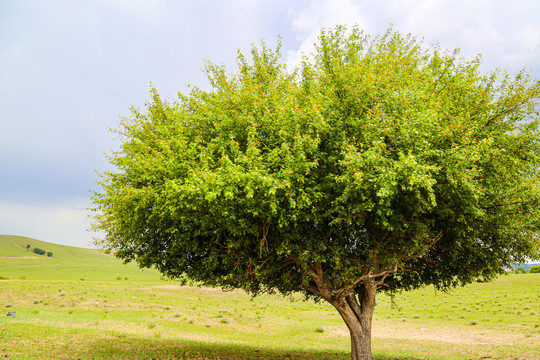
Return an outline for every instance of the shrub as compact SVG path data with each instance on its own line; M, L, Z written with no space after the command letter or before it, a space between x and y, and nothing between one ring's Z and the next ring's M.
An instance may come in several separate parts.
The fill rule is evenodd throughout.
M51 252L47 252L47 256L50 257L54 256L53 255L53 253Z
M35 247L33 250L34 253L39 255L43 255L47 252L45 250Z
M322 333L324 332L324 328L322 327L317 327L316 329L315 327L315 332Z
M530 273L540 273L540 265L534 265L536 266L532 266L530 269Z

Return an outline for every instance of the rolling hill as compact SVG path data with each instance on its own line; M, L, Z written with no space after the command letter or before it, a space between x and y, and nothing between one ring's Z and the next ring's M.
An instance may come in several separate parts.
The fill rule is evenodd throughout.
M20 236L0 235L0 279L57 280L76 280L103 281L123 279L146 281L153 281L160 278L160 274L152 269L140 270L134 263L126 264L109 254L104 253L98 250L81 248L55 244ZM32 252L35 247L54 253L52 257L45 255L39 255ZM26 248L29 243L30 249Z

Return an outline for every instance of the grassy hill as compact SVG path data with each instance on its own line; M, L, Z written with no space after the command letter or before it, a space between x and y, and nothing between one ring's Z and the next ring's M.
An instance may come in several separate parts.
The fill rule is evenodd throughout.
M125 265L112 255L108 255L98 250L81 248L55 244L20 236L0 235L0 278L39 280L81 280L100 281L122 279L149 281L157 280L161 277L157 271L148 269L142 271L133 263ZM39 255L32 252L35 247L54 253L52 257L45 255ZM30 250L25 247L30 244Z
M0 358L21 359L66 359L70 358L99 359L212 359L249 360L253 359L342 360L350 359L348 331L337 312L325 302L302 301L300 294L287 298L266 294L254 298L243 292L181 286L177 283L161 281L158 272L150 270L142 272L133 264L124 265L112 256L94 250L58 245L23 237L0 235L0 277L9 278L0 282L0 338ZM374 317L373 340L374 356L380 360L434 360L509 359L537 360L540 350L540 274L510 274L489 283L476 283L443 292L427 287L390 296L379 293ZM26 250L26 244L53 252L54 257L40 256ZM7 311L16 311L16 317L6 317Z

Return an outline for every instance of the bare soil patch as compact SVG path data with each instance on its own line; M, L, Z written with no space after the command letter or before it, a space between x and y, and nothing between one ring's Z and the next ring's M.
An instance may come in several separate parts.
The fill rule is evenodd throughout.
M154 286L151 288L164 289L179 290L183 288L183 286L179 285L169 284L165 284L167 285L162 285Z
M488 345L513 345L524 340L537 341L537 336L527 338L521 334L512 334L483 329L459 329L447 327L431 326L417 327L419 326L408 324L394 324L390 323L378 324L374 323L372 332L373 338L392 339L407 339L436 341L450 343ZM330 334L348 337L349 333L347 327L334 327L327 330Z

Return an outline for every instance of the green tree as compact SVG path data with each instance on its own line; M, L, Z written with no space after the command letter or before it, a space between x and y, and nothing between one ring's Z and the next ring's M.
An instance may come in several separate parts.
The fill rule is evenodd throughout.
M43 255L47 252L46 251L40 248L35 247L33 250L34 253L39 255Z
M535 265L530 268L530 273L540 273L540 265Z
M350 330L352 359L371 359L371 325L377 291L405 290L431 284L440 289L493 278L512 264L523 263L527 257L538 258L539 195L538 172L540 149L537 106L540 86L521 71L514 79L504 73L481 75L479 58L466 62L453 53L427 47L416 39L393 31L372 39L357 29L338 28L321 32L313 60L306 59L295 71L287 69L279 50L253 47L250 60L240 53L237 72L229 75L223 67L209 63L206 67L212 90L195 89L177 100L164 100L155 89L144 113L133 108L131 116L120 121L118 132L123 138L120 150L108 158L117 170L105 172L94 195L94 229L104 231L103 247L115 249L118 257L145 267L153 266L172 279L185 276L211 286L246 289L250 294L303 292L306 296L329 301L337 310Z

